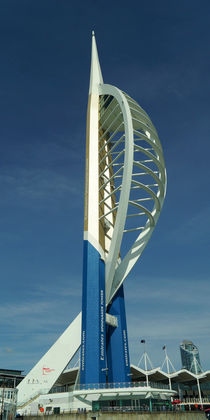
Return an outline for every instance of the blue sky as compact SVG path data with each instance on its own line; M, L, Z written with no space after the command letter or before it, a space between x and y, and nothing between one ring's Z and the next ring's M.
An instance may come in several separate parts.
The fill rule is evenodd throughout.
M155 366L161 365L164 357L162 346L167 345L168 354L176 368L180 368L179 343L184 339L190 339L199 347L202 367L210 370L210 212L209 189L210 168L209 161L210 143L209 139L210 71L210 0L194 1L143 0L119 1L86 0L81 2L50 0L2 0L0 7L0 136L1 146L0 169L0 270L1 292L0 319L0 367L29 370L59 336L81 309L81 297L85 138L87 101L89 82L91 31L95 30L104 81L117 86L136 99L150 116L158 131L164 150L168 176L168 187L166 201L156 229L142 256L125 283L127 316L131 361L136 364L142 353L140 339L146 339L148 352Z

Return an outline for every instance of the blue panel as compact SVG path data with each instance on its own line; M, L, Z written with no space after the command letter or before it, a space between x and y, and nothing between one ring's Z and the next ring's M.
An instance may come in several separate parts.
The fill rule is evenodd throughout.
M107 327L107 355L108 377L108 383L117 382L131 382L130 368L130 364L128 342L127 333L126 316L124 298L123 284L117 292L112 302L109 306L107 312L112 315L116 316L118 320L118 327L114 328L110 326Z
M83 285L82 308L82 324L81 349L80 383L85 384L102 383L106 382L106 357L105 353L106 345L105 322L105 266L104 261L101 260L99 252L87 241L84 241L83 272Z

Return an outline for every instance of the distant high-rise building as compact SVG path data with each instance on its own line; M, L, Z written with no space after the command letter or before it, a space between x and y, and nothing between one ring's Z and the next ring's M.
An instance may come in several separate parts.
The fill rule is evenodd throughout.
M180 351L181 355L182 367L190 371L195 374L198 374L202 372L200 361L200 358L198 349L192 342L192 341L187 340L183 340L183 341L180 345Z

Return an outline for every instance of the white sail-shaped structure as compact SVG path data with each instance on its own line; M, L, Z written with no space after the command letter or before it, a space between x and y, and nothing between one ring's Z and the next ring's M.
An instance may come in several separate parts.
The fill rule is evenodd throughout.
M123 301L122 286L124 281L139 258L152 234L159 217L166 193L166 173L162 147L156 130L149 117L133 98L118 88L108 84L104 84L100 67L94 33L93 34L90 85L87 121L86 175L85 186L84 239L88 247L85 259L90 257L90 249L97 253L99 260L103 262L105 280L104 289L105 293L103 322L117 330L118 320L112 313L111 306L119 292ZM84 338L83 354L85 354L86 337L81 329L81 314L79 314L57 341L32 369L18 386L18 406L22 407L41 394L49 391L81 345L81 333ZM125 339L125 328L121 326L124 343L124 356L128 363L128 353L126 357L127 336ZM83 324L89 322L83 317ZM86 297L86 307L90 297Z

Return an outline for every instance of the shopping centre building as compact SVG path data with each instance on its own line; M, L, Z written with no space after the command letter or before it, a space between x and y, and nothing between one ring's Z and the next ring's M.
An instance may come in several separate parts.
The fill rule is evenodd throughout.
M93 410L113 410L122 408L132 410L147 411L172 410L176 409L189 410L204 410L210 407L210 371L202 372L202 374L196 375L191 372L184 369L167 373L159 368L155 368L147 371L131 364L131 382L103 384L103 387L98 384L83 385L77 384L78 373L79 367L67 369L62 373L52 388L49 393L40 395L34 399L32 398L29 404L23 405L18 411L22 414L38 414L40 411L47 414L73 412Z

